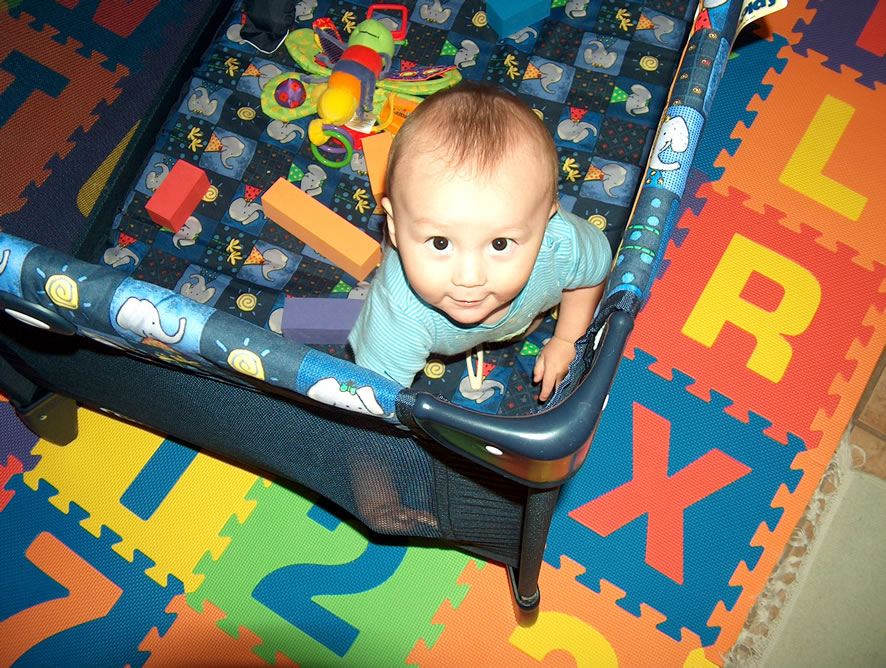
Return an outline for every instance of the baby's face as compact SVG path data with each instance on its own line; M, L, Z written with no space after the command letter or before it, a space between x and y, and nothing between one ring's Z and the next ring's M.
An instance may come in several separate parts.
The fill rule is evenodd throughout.
M412 288L422 299L460 324L495 324L505 315L512 301L524 287L534 266L547 223L556 208L552 203L545 168L521 152L491 176L483 178L461 175L440 167L441 162L426 155L410 156L397 167L397 187L392 199L384 199L391 239L399 252L406 276Z

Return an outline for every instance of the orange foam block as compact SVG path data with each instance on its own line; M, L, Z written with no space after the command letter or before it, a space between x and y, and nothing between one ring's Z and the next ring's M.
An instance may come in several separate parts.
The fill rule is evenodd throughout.
M376 202L380 205L381 197L386 193L386 171L388 158L393 140L393 136L387 132L381 132L363 138L362 144L366 167L369 177L372 192Z
M170 229L174 232L178 232L187 219L191 215L210 187L209 178L203 170L184 160L178 160L163 180L145 206L146 211L154 222Z
M265 215L335 264L359 280L363 280L379 264L381 257L381 249L378 242L281 176L262 196L261 203Z

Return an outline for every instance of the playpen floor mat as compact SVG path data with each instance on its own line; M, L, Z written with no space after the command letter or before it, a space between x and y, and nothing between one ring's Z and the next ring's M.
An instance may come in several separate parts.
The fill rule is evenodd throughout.
M351 276L267 217L261 206L262 194L283 177L378 241L386 218L373 196L363 152L358 149L341 169L325 165L313 155L306 128L315 115L297 116L305 105L286 110L271 102L288 120L268 117L261 92L300 67L294 59L311 40L290 39L272 55L258 52L239 38L240 11L234 10L201 62L145 161L122 212L118 215L103 260L106 265L280 333L286 296L365 300L367 283ZM560 206L603 229L614 251L621 238L692 19L693 3L649 0L621 10L612 3L555 3L550 17L501 40L486 23L483 0L441 3L422 0L405 3L411 9L405 43L395 51L391 71L408 71L417 65L454 68L463 78L490 82L513 92L535 110L553 134L561 162ZM538 352L553 332L555 321L549 316L533 334L510 345L485 346L482 383L471 383L464 357L432 356L412 385L481 412L524 415L539 407L538 388L531 379ZM186 160L207 172L211 188L180 231L174 233L153 223L143 207L177 160ZM298 20L297 28L309 31L312 20L329 16L345 40L368 9L359 3L324 0ZM429 84L397 82L397 94L423 96ZM313 345L338 358L353 359L348 345Z
M7 404L0 404L0 554L6 570L0 589L0 665L134 665L164 664L350 666L554 665L703 666L722 663L821 478L886 342L886 240L879 231L886 204L879 178L886 168L883 154L869 150L886 108L882 2L836 5L795 3L741 40L726 73L696 160L691 192L648 306L640 315L585 466L564 488L553 519L540 579L542 597L536 625L523 628L515 623L504 570L453 550L372 541L318 499L102 414L80 410L81 437L64 448L39 441L19 426Z

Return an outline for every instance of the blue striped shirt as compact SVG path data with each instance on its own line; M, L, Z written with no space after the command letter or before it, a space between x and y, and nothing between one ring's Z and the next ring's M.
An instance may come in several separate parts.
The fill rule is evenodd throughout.
M429 306L415 294L408 284L396 249L388 248L372 283L366 302L349 337L357 364L380 373L406 386L411 385L416 373L423 369L430 353L452 355L465 352L482 343L509 339L524 333L537 315L560 303L562 291L595 285L606 279L611 263L611 249L604 234L593 224L559 208L547 225L541 246L527 284L510 305L507 314L495 324L457 325L435 308Z

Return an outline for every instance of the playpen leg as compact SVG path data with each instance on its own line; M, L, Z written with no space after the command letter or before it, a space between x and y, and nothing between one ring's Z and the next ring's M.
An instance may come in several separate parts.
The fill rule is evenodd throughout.
M8 360L0 355L0 391L5 393L20 420L34 435L57 445L66 445L76 438L78 432L77 405L73 399L44 389L19 372Z
M547 536L560 487L549 489L528 489L527 500L524 512L519 564L518 568L509 567L508 572L514 600L520 611L530 614L537 609L540 598L538 579Z

